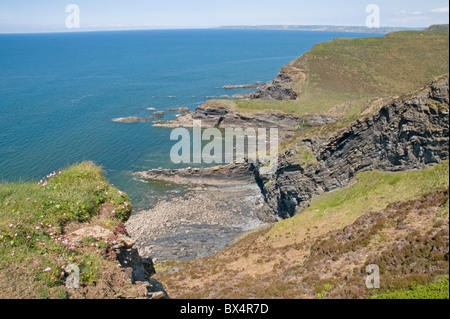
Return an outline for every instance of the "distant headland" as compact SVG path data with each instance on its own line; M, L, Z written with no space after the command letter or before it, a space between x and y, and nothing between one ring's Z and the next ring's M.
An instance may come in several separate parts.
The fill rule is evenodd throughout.
M220 29L236 29L259 30L284 30L307 31L313 31L336 32L342 32L365 33L370 33L385 34L397 31L421 31L426 28L415 28L395 27L391 27L369 28L365 26L343 26L321 25L256 25L254 26L221 26Z

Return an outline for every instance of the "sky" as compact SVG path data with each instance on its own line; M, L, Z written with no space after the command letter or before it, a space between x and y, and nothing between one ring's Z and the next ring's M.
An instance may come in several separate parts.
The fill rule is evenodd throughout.
M147 29L198 28L238 25L337 25L364 26L367 17L366 8L369 4L377 4L380 9L381 26L404 27L426 27L432 24L448 23L449 7L448 0L305 0L138 0L0 0L0 33L13 33L106 30ZM66 20L70 13L66 13L66 7L71 4L77 5L80 11L80 28L67 29Z

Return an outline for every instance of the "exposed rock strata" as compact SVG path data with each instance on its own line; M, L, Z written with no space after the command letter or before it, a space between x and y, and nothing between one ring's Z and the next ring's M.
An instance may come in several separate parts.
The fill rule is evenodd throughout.
M180 127L192 128L194 121L201 121L202 127L205 128L215 127L220 128L267 128L278 128L280 138L284 138L294 132L296 128L306 123L309 126L321 126L336 122L340 117L327 115L313 114L302 117L295 114L291 114L278 111L274 112L265 112L250 114L244 114L236 110L233 102L212 100L207 102L200 106L193 112L188 112L184 115L182 115L171 121L155 121L153 126L173 128Z
M374 169L389 171L417 170L449 158L449 116L448 111L449 101L448 92L449 86L447 77L395 101L381 108L379 112L346 128L330 139L311 138L303 140L280 156L279 168L275 174L269 178L261 178L260 184L269 185L264 188L265 199L273 211L283 218L294 215L299 207L305 207L314 194L337 189L346 186L357 172ZM309 163L299 163L299 157L309 151L313 158Z

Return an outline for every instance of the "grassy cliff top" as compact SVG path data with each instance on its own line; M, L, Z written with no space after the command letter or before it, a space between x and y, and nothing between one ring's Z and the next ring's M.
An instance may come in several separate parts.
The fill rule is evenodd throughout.
M89 225L97 225L112 231L121 226L121 221L125 220L131 212L130 200L128 196L114 187L105 180L101 168L90 162L84 162L60 171L51 173L39 182L5 183L0 185L0 298L66 298L67 294L64 288L65 278L64 267L74 263L80 268L82 284L93 285L102 278L102 273L107 269L115 271L117 262L106 260L104 255L109 243L86 238L86 248L73 243L67 236L69 230ZM108 214L98 214L108 205Z
M248 110L278 109L286 112L300 114L332 111L338 104L353 103L353 107L374 98L384 96L398 96L420 87L430 82L437 76L448 74L449 66L449 33L440 31L401 31L389 34L383 37L373 37L353 39L349 38L339 38L316 45L311 50L301 57L291 62L290 66L302 69L306 76L306 80L301 89L300 99L292 101L266 101L262 100L236 101L238 108Z

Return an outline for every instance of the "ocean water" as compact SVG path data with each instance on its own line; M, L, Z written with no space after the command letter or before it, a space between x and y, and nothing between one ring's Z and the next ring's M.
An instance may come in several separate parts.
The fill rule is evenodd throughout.
M50 172L84 160L90 160L103 167L108 179L119 188L130 195L137 209L149 208L156 200L183 191L180 187L166 183L145 181L133 176L133 172L157 168L181 168L170 161L170 149L175 142L170 141L170 129L152 127L151 122L127 124L112 122L114 118L131 116L148 117L154 113L146 108L165 111L170 108L187 107L193 110L210 96L228 95L252 92L248 89L224 90L221 86L271 81L281 67L310 49L315 44L338 37L365 37L367 34L288 31L232 30L154 30L148 31L93 32L80 33L0 35L0 181L36 180ZM176 113L166 111L165 120L174 118Z

